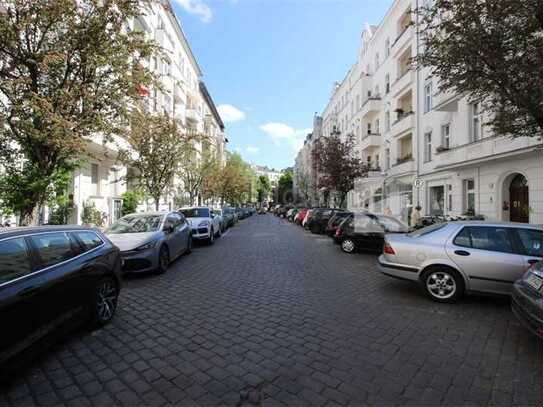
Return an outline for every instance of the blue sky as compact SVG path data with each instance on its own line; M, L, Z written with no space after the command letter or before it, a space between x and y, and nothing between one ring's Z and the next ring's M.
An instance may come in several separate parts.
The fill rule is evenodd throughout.
M246 161L280 169L293 165L297 150L311 127L314 113L324 110L334 82L341 80L355 60L359 44L359 38L364 22L378 25L393 0L171 0L204 74L204 80L225 121L230 150L240 152Z

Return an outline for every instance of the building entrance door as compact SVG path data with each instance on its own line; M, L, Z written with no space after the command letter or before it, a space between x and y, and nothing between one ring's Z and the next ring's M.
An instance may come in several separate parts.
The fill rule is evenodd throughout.
M510 187L510 221L514 222L529 223L529 189L527 179L522 174L518 174L512 181Z

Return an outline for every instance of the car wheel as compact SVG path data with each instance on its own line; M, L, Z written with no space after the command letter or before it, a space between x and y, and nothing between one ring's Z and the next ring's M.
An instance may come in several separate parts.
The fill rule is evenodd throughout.
M220 238L222 235L222 228L223 227L219 226L217 234L217 238L218 237Z
M162 245L159 251L159 257L157 273L162 274L166 272L169 266L170 262L170 257L168 248L166 245Z
M189 234L188 238L187 247L185 253L188 254L192 253L193 243L192 235Z
M210 235L208 239L208 244L211 245L214 243L215 235L214 231L212 228L210 231Z
M451 269L442 267L444 268L434 268L429 270L424 273L421 280L426 293L432 300L439 302L450 303L455 302L462 297L464 290L464 282L461 276L455 271Z
M117 307L119 291L116 281L111 277L104 277L96 286L93 295L93 300L91 306L91 323L92 327L97 328L104 326L111 321L114 316Z
M354 241L348 238L344 239L343 239L341 243L341 249L346 253L352 253L355 251L356 247Z

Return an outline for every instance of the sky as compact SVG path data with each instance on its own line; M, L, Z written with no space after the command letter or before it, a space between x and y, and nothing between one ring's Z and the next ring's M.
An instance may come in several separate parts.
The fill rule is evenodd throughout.
M379 24L393 0L171 0L175 10L203 73L203 79L225 123L229 150L239 152L246 161L279 169L291 167L307 133L311 132L314 113L322 113L330 96L334 82L342 80L356 59L361 31L365 23Z

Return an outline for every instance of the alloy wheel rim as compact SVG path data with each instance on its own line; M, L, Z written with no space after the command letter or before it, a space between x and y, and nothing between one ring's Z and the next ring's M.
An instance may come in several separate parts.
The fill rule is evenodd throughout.
M105 282L98 288L97 313L101 321L107 321L112 318L116 308L117 302L117 291L116 287L113 283L109 282Z
M347 252L352 252L354 249L354 243L350 240L344 240L342 243L342 245L343 249Z
M451 297L456 293L457 287L456 283L454 279L449 273L445 272L436 272L429 275L426 284L428 290L431 294L437 298L442 299L447 299Z

